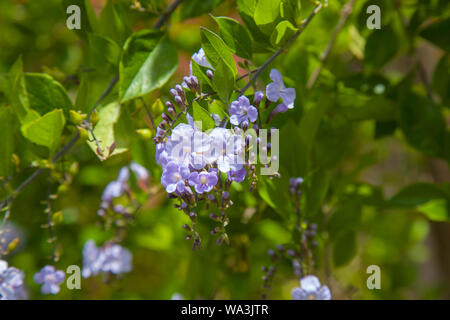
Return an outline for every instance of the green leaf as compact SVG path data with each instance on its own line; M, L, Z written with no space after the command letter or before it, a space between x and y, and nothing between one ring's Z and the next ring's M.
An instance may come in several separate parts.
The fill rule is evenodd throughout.
M235 20L231 18L225 17L214 17L215 21L218 23L220 35L224 41L232 51L235 54L239 56L247 59L251 59L252 55L252 41L251 37L249 33L240 23Z
M305 207L306 211L305 214L307 217L311 217L318 213L319 210L322 206L328 191L330 181L330 177L328 173L324 170L319 170L312 174L312 178L307 180L311 181L307 184L305 196L306 198L306 203Z
M269 34L273 31L273 25L276 21L280 14L280 6L281 0L258 0L255 9L253 17L256 24L264 33Z
M436 93L438 93L441 98L442 104L450 108L450 55L447 53L441 58L439 62L436 66L433 74L432 85Z
M107 37L97 34L89 34L88 37L89 46L92 62L93 65L97 68L101 68L101 66L106 66L107 69L115 73L117 69L121 53L121 48L117 44L117 43Z
M395 32L391 26L387 26L378 30L374 30L368 37L366 43L364 53L364 63L374 68L380 68L392 59L396 53L398 48L399 41L398 37Z
M187 1L183 1L181 9L181 19L183 20L194 17L203 15L203 14L211 12L215 8L221 4L225 0L191 0Z
M428 202L432 200L439 199L447 197L446 193L436 185L429 183L416 183L407 186L401 190L385 203L389 206L400 207L414 207Z
M301 6L301 1L299 0L281 0L280 10L280 14L283 19L287 19L295 25L296 19L299 15L299 13Z
M270 40L273 46L281 47L285 45L287 41L293 37L298 30L292 23L286 20L284 20L277 24L277 25L272 33Z
M407 141L410 145L428 155L435 156L443 156L444 152L445 123L439 107L435 105L432 101L422 96L415 94L409 94L401 106L400 126L404 134Z
M29 101L26 87L26 83L25 78L23 72L23 66L21 57L19 57L10 70L6 81L4 81L8 88L5 92L20 122L24 121L29 109Z
M327 224L327 229L331 240L333 241L339 238L337 237L342 234L351 230L356 230L359 226L361 218L362 211L361 198L356 194L352 194L349 196L345 196L345 199L340 198L339 204L335 212L329 217Z
M178 62L177 51L166 35L165 37L162 32L150 30L142 30L133 34L125 43L123 56L120 65L120 82L119 91L120 101L124 102L144 95L163 86L170 78L177 68Z
M64 87L50 76L46 74L34 73L27 73L25 76L26 84L30 106L34 110L35 110L41 114L47 113L55 109L60 108L68 115L67 111L73 108L72 103Z
M448 33L450 29L450 18L446 18L430 25L420 32L420 36L431 42L445 51L450 51L450 44L449 40Z
M10 107L0 107L0 121L2 128L0 131L0 177L4 177L8 176L12 174L12 157L14 150L14 136L15 122L16 120L13 112Z
M220 58L226 64L232 71L235 78L237 75L237 70L232 54L230 50L222 39L218 35L211 31L205 28L201 28L202 48L204 49L206 57L213 67L217 67Z
M448 201L444 199L433 199L417 207L417 208L420 212L424 213L427 218L433 221L450 221L450 216L448 211L449 207Z
M210 115L207 110L206 110L202 107L200 105L197 101L193 101L193 117L195 122L201 122L201 128L204 132L205 131L209 129L213 129L215 127L215 123L211 116Z
M229 98L234 88L235 78L233 73L226 63L224 63L222 59L219 59L219 62L214 73L213 82L213 88L217 93L220 99L227 105L229 104Z
M252 36L255 41L253 44L253 51L264 52L270 51L271 47L269 36L265 34L259 29L254 20L253 15L255 11L257 0L237 0L238 12L240 16L250 32Z
M204 70L208 69L203 67L202 67L192 60L191 62L192 70L192 74L197 77L199 81L202 88L202 92L208 92L208 89L211 89L212 92L212 83L208 76L206 74Z
M115 41L115 43L121 47L124 43L126 39L130 34L132 30L128 25L127 17L124 9L121 5L116 2L112 1L108 1L105 6L101 13L99 23L99 28L98 32L102 35Z
M116 102L112 102L99 110L99 121L95 127L93 131L95 136L98 141L104 155L104 157L100 157L97 153L97 146L95 141L86 141L91 148L99 157L100 160L105 160L108 156L108 151L110 146L116 141L115 137L114 126L119 119L120 111L120 104ZM126 149L117 147L110 156L122 153L126 151Z
M349 263L355 256L357 252L356 233L353 231L348 231L339 236L339 237L333 244L333 258L334 266L339 267L343 266Z
M53 152L58 145L65 123L65 119L64 114L62 109L55 109L32 121L25 123L21 128L22 133L25 138L34 143L49 148L50 152Z
M271 180L263 178L258 181L258 190L259 194L264 201L278 213L282 217L286 218L294 211L291 207L291 202L289 198L289 193L285 191L289 189L289 188L287 179L283 179Z

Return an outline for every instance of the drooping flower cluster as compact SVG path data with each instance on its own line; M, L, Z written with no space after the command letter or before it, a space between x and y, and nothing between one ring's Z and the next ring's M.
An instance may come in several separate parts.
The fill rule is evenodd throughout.
M128 249L124 248L118 244L110 243L105 244L103 247L97 247L93 240L90 240L85 243L83 250L83 263L82 276L87 279L91 276L95 276L101 273L108 273L116 275L129 272L132 268L132 254Z
M212 128L208 123L208 130L202 130L202 122L195 122L189 111L195 101L202 107L212 104L216 92L202 92L202 86L193 72L193 62L207 69L206 76L213 80L213 69L202 48L192 56L190 76L184 77L183 83L170 90L172 100L166 102L167 111L161 115L162 120L158 125L154 141L156 145L156 162L162 167L161 183L170 197L179 198L180 204L175 205L187 214L193 222L192 230L187 224L184 228L193 233L186 237L194 240L194 248L201 245L195 227L198 201L205 200L208 208L211 203L218 208L220 215L210 213L211 219L222 224L210 232L213 234L220 233L218 243L229 240L224 230L229 221L225 214L225 209L232 204L228 189L233 182L243 182L248 176L251 181L250 190L256 188L256 154L258 146L266 153L260 155L261 162L267 169L267 152L271 147L271 143L260 139L261 123L259 105L265 97L264 92L256 91L252 97L238 95L221 114L210 113L210 115L216 126ZM273 82L266 87L268 101L276 102L280 97L288 110L294 107L295 93L294 88L286 88L279 72L273 68L271 75ZM275 170L267 175L280 176ZM277 159L275 154L271 159ZM186 122L182 121L185 116Z
M23 287L25 274L24 272L14 267L8 267L8 263L4 260L0 260L0 300L19 300L26 299L26 293Z
M65 277L65 273L60 270L56 270L54 266L46 265L39 272L34 275L34 281L38 284L42 284L41 290L42 294L57 294L60 290L60 286L64 281Z
M326 286L322 286L318 278L312 275L304 276L300 281L300 287L297 287L292 290L292 300L331 300L332 297L329 288Z
M122 167L118 175L117 179L109 183L104 190L102 195L100 208L97 212L99 216L105 216L109 208L116 213L124 214L125 215L130 213L125 206L121 204L115 204L113 200L120 197L123 195L128 195L130 198L131 192L129 183L130 175L129 168L136 176L138 185L142 190L147 191L148 189L148 185L149 173L144 167L139 164L135 162L131 162L128 168L127 166Z

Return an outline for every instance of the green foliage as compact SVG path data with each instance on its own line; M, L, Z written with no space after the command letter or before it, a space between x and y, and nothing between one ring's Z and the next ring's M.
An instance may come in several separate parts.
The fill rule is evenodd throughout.
M220 60L224 62L232 72L234 77L236 77L237 73L236 65L232 56L232 53L225 43L218 35L211 31L205 28L201 29L202 44L202 48L204 49L206 57L213 67L217 67L220 61Z
M130 36L124 46L124 52L120 64L120 85L119 94L121 103L147 94L165 84L176 70L178 62L176 51L169 39L162 32L151 30L143 30L137 32Z
M63 111L60 109L55 109L47 113L42 116L37 116L37 118L27 121L21 126L21 131L24 137L34 143L47 147L52 153L58 145L65 123L65 119Z
M131 1L108 0L102 9L98 3L87 0L61 1L0 2L0 86L0 192L2 201L27 179L27 174L39 167L46 173L15 195L10 220L20 226L26 237L6 260L26 272L28 279L49 260L48 232L37 227L47 223L43 205L49 180L53 211L50 218L63 253L57 267L80 263L83 243L90 238L98 241L119 240L133 252L133 272L114 282L104 283L98 278L84 279L82 293L63 289L58 298L128 299L133 298L169 299L175 291L190 299L261 298L261 265L275 264L266 252L281 243L287 249L306 246L307 228L316 223L315 247L299 258L305 273L318 275L337 299L358 298L434 298L444 296L446 288L442 276L433 273L436 283L426 280L418 270L428 267L431 250L445 258L447 254L426 239L444 236L450 220L450 188L447 180L450 158L449 101L449 1L411 1L407 3L382 0L355 1L350 15L337 32L331 50L327 51L346 1L331 1L318 12L304 30L299 27L315 8L316 2L293 0L186 0L171 14L165 7L173 1L142 0L130 8ZM283 50L258 76L245 93L254 106L253 92L267 88L271 67L281 72L285 86L296 90L295 108L268 118L280 102L261 101L258 106L260 128L279 128L279 175L270 178L259 174L262 164L255 167L255 176L240 184L232 183L227 190L233 204L226 208L228 245L216 246L218 234L209 235L218 224L207 216L222 213L210 200L198 201L196 230L201 236L203 250L193 252L181 226L193 221L172 206L179 203L166 198L160 182L161 170L155 159L156 147L152 140L163 117L177 117L177 123L187 121L178 104L174 114L168 112L165 102L174 100L169 90L191 72L200 81L201 93L183 87L188 101L196 100L187 109L204 131L217 127L211 113L229 121L228 107L250 78L244 74L258 70L278 48ZM134 160L149 170L148 192L130 193L133 201L141 204L135 213L100 228L97 213L105 186L116 178L119 170ZM292 271L292 259L286 251L278 262L269 298L288 299L298 280ZM383 291L366 290L366 267L372 263L382 266ZM80 6L82 29L71 31L65 27L65 10L71 3ZM369 30L366 26L368 5L381 7L381 30ZM202 46L212 68L202 67L189 57ZM89 139L72 144L54 164L54 157L79 132ZM290 178L302 177L305 181L295 190L290 189ZM164 25L158 30L148 29L165 13ZM30 297L41 297L37 286L31 284ZM130 191L140 182L132 174ZM95 105L98 114L88 117ZM124 195L116 204L127 203Z
M251 37L249 33L240 23L233 19L226 17L213 17L219 26L220 35L223 40L231 50L235 54L239 56L247 59L251 59L253 50Z

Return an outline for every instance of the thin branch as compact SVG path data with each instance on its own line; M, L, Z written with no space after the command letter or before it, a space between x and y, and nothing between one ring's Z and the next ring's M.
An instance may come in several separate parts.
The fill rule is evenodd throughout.
M337 38L339 33L342 29L345 23L353 10L353 5L354 7L355 0L350 0L343 6L338 23L335 28L329 43L325 50L321 53L320 64L314 71L308 81L307 85L307 89L311 89L314 85L323 67L327 60Z
M147 115L149 118L152 124L153 128L154 129L156 130L155 122L154 121L153 116L152 116L150 111L147 106L143 98L142 97L140 98L143 105L146 111Z
M175 10L180 4L181 4L182 0L175 0L163 13L158 20L154 26L155 29L159 29Z
M248 81L246 85L241 89L240 94L244 94L247 89L252 85L261 74L283 51L287 50L294 41L303 31L314 17L321 9L324 5L320 2L313 10L303 23L301 24L300 28L287 42L284 48L282 48L275 52L264 64L259 67L253 76L250 81Z

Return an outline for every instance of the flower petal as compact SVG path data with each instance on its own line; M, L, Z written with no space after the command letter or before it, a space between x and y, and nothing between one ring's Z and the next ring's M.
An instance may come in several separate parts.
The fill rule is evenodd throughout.
M266 93L267 99L273 102L275 102L279 99L280 95L280 92L278 84L274 82L272 82L266 86Z
M300 282L301 286L301 288L309 292L312 292L320 290L321 284L319 280L316 276L310 275L307 276L303 277Z

